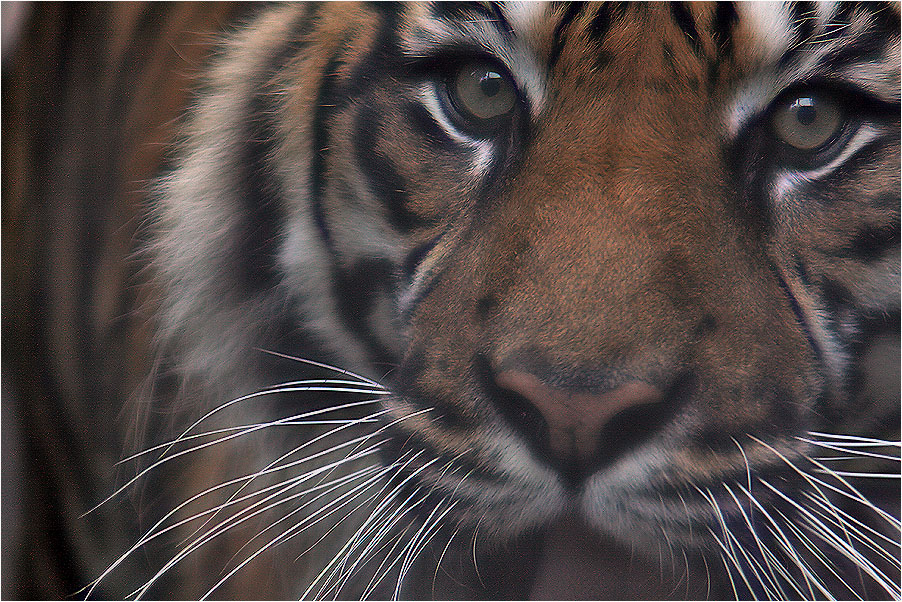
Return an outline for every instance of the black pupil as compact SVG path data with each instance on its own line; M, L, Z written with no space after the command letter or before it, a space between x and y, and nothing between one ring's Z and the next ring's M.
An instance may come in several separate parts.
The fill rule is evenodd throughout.
M481 91L488 97L493 97L500 92L502 84L502 78L497 72L489 71L481 75L479 84Z
M797 119L802 125L811 125L815 120L817 116L817 109L810 104L809 104L799 106L796 113Z

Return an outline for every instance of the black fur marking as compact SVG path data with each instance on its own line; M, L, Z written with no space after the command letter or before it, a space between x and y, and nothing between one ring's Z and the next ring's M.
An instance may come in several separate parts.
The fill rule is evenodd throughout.
M889 249L900 246L900 229L898 224L893 224L881 227L875 226L866 227L859 230L849 242L838 249L829 252L830 256L843 257L869 262L881 259Z
M785 280L776 268L774 268L774 273L779 285L783 291L788 301L800 327L804 333L811 349L812 349L820 365L823 365L824 354L822 350L813 335L808 324L808 321L802 309Z
M397 10L384 10L380 11L382 22L372 50L356 64L343 93L344 98L356 98L368 90L374 83L384 80L389 74L397 72L402 61L397 44L397 30L399 16ZM376 4L395 4L390 2Z
M547 68L549 72L555 68L566 41L564 33L573 20L580 16L584 8L583 2L573 2L568 5L560 21L555 28L552 39L552 46L547 64Z
M807 43L810 39L818 22L817 14L817 10L814 2L803 0L791 4L791 10L793 21L795 28L794 45Z
M371 106L360 111L356 119L355 156L362 175L367 180L370 189L382 202L386 208L390 223L404 235L421 224L419 217L408 209L407 182L398 172L393 163L386 155L377 151L379 136L383 128L379 113Z
M494 17L497 28L509 39L514 37L516 33L514 29L505 16L498 2L490 2L489 7Z
M888 45L887 40L894 36L899 37L898 22L895 30L891 31L880 29L870 29L868 33L856 37L842 44L823 57L820 64L832 70L839 70L851 64L859 64L871 62L879 63L885 60L884 53ZM841 37L845 30L838 29L834 37Z
M789 48L781 57L778 62L778 66L786 68L799 54L804 46L809 42L817 24L817 19L816 8L813 2L807 1L800 1L790 5L792 18L792 24L795 28L793 41Z
M459 150L460 146L458 142L451 138L443 128L441 128L430 111L420 103L411 102L404 105L403 110L407 118L418 132L421 133L428 142L436 146L454 150Z
M341 63L337 52L325 65L323 78L315 104L312 133L312 157L310 173L311 189L312 194L310 201L315 225L322 241L334 259L337 255L336 247L325 216L324 199L327 182L326 174L329 143L329 129L331 125L331 118L341 97L337 92L337 78L336 71Z
M249 291L272 287L281 278L276 268L280 236L278 225L281 221L280 208L283 192L278 179L270 163L280 140L280 135L275 122L276 117L282 110L277 90L272 81L306 45L303 39L312 26L310 16L304 13L293 27L292 41L270 60L260 75L255 93L249 101L245 152L239 164L243 171L240 178L242 192L239 196L244 205L247 223L243 226L244 239L243 248L237 259L245 265L243 276Z
M718 319L711 313L705 313L693 329L693 334L698 340L717 331L719 327Z
M374 300L381 294L386 294L394 284L393 265L386 259L362 259L346 270L335 268L334 293L338 311L344 326L363 342L369 353L372 361L380 363L397 363L397 358L381 343L371 331L367 320L372 312Z
M476 305L476 315L478 319L482 321L486 320L497 307L498 305L498 299L493 294L488 293L478 299Z
M683 34L695 54L700 57L704 57L704 53L695 19L687 7L684 2L672 2L670 5L671 16Z
M628 8L628 4L620 2L603 2L592 19L588 30L589 36L595 43L601 45L612 27L625 16Z
M733 34L735 26L739 19L734 2L718 2L716 6L712 32L713 38L720 54L723 56L730 56L733 52Z
M829 310L831 314L835 315L841 312L844 307L853 306L855 297L849 289L841 283L830 279L825 279L821 286L821 298L823 303Z
M444 235L440 235L427 242L419 245L409 252L402 263L401 272L401 279L409 283L413 278L420 264L426 256L438 243Z
M478 3L462 1L450 1L448 2L437 2L432 5L433 14L438 18L449 21L465 21L472 18L477 14L491 19L495 19L495 14L485 7Z

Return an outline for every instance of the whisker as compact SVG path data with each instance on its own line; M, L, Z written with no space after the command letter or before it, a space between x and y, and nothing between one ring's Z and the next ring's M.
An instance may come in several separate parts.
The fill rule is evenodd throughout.
M359 374L353 372L333 365L304 358L294 356L270 350L259 348L255 348L255 350L277 357L313 366L322 368L346 375L377 387L384 388L379 383Z
M845 446L859 445L864 446L889 447L898 447L902 448L902 441L894 441L878 439L845 434L832 434L820 432L808 431L810 436L831 439L837 439L850 442L842 444Z
M266 504L301 482L295 478L280 484L279 491L270 495L247 508L243 509L211 528L202 536L196 539L172 558L143 586L132 593L139 598L143 596L155 582L173 567L195 551L210 541L252 518L277 506L281 505L318 490L325 490L311 501L316 500L342 486L345 482L358 478L373 468L367 467L357 473L353 473L345 479L337 480L326 485L318 485L278 501ZM219 507L212 510L218 511ZM323 470L318 469L314 473ZM264 504L268 505L257 508Z
M902 458L885 454L863 451L856 449L850 449L844 445L839 445L798 437L797 440L813 445L824 448L864 457L869 457L886 460L894 462L901 462ZM875 447L869 445L867 447Z
M119 495L129 487L156 468L179 457L243 436L247 434L294 420L298 420L312 416L334 411L376 403L379 400L367 400L365 401L349 403L296 415L265 423L256 424L244 430L183 450L171 455L163 455L151 465L142 470L102 501L82 515L89 514ZM201 421L198 421L181 436L184 436ZM178 442L177 438L173 444Z
M829 505L835 511L839 513L843 516L843 522L855 524L871 533L875 536L885 541L894 547L900 548L900 541L892 539L884 534L860 521L853 516L835 505L830 504L829 500L822 501L816 498L809 493L806 492L802 494L813 503L820 505ZM893 559L896 563L902 563L902 560L894 556Z
M774 508L771 510L783 520L783 526L791 532L805 548L811 553L812 557L817 559L823 567L841 583L847 587L849 591L858 599L862 599L837 571L833 562L829 559L815 542L798 527L793 523L795 522L778 509ZM835 600L835 596L827 589L825 584L812 567L810 575L813 582L826 598ZM803 562L803 563L797 566L804 571L807 570L808 564Z
M269 542L261 547L227 573L202 596L200 600L205 600L231 577L261 554L275 546L280 545L292 537L312 526L343 508L358 498L366 488L378 480L385 474L386 470L370 466L364 469L368 474L377 473L317 510L291 526ZM336 488L332 488L283 517L260 533L254 539L280 522L286 520L304 509L310 504ZM323 514L317 518L317 514Z
M707 489L703 490L697 486L693 485L697 492L710 503L714 512L724 537L723 542L710 526L708 530L722 551L721 557L726 566L726 572L731 583L733 590L735 599L739 600L739 595L729 565L732 564L739 576L745 584L751 593L754 589L749 581L747 576L738 559L729 538L729 529L722 511L712 492Z
M895 526L900 523L897 519L871 502L846 480L824 465L811 458L805 458L810 462L833 476L849 490L845 491L800 469L783 454L761 440L749 435L749 437L770 450L793 470L814 487L824 486L853 501L857 502L874 511L888 522Z
M783 599L787 597L773 571L775 569L785 577L789 575L787 572L764 546L748 514L745 512L739 499L732 490L727 483L723 483L724 487L735 502L739 511L742 515L748 531L751 535L758 549L767 565L766 577ZM749 494L750 502L752 496Z
M358 559L350 569L345 569L346 564L352 552L368 539L374 546L378 539L369 535L373 530L385 525L384 515L397 499L400 488L396 486L382 497L382 501L371 511L369 515L337 553L333 555L332 561L322 569L317 577L313 580L308 588L308 592L331 570L330 574L325 579L317 597L321 597L323 592L334 587L329 585L332 581L337 580L337 589L340 590L362 560L366 550L359 555ZM384 474L396 473L402 470L423 453L422 450L415 454L407 453L408 458L403 457L388 467ZM374 499L382 495L391 484L390 477L375 495ZM331 565L338 563L333 569ZM346 577L340 577L344 573Z
M812 512L835 524L845 532L848 538L853 538L881 556L892 564L900 566L900 559L878 544L848 520L853 518L828 501L822 501L810 495L805 495L815 506L808 506ZM897 543L871 529L875 533L895 544L895 547L899 547Z
M440 504L438 504L415 537L413 541L418 542L411 550L401 567L394 595L394 599L400 599L400 591L407 574L412 567L416 559L435 537L440 530L444 518L456 507L460 500L457 500L449 504L449 498L445 498ZM431 524L428 529L425 528L433 515L443 504L447 506L442 513L432 520Z
M381 428L374 432L326 449L312 455L284 464L279 464L284 460L313 444L332 436L353 425L374 420L387 413L387 408L358 420L352 421L317 436L296 447L275 459L262 469L253 474L241 487L232 494L231 498L236 497L258 477L273 472L285 470L317 458L322 457L357 443L355 447L347 453L346 457L355 456L359 449L369 442L373 437L381 433L386 427ZM342 463L335 463L333 469L322 474L323 481ZM200 529L216 515L210 516L206 522L197 529ZM381 442L375 445L371 445L369 449L374 449L379 446Z
M795 547L778 523L762 504L748 491L744 490L741 485L738 485L746 494L762 516L770 523L768 529L775 538L778 544L789 556L795 566L800 569L804 578L810 594L810 599L814 599L815 595L812 587L812 583L825 595L829 597L829 592L807 563L800 557ZM797 588L793 587L804 598L804 593ZM792 583L792 579L788 580Z
M891 580L850 544L842 539L819 519L809 510L765 481L760 481L775 493L799 511L799 515L818 537L838 552L850 560L872 577L879 585L889 592L893 591Z
M194 495L171 510L159 520L134 544L104 571L90 586L87 595L89 597L96 585L130 556L139 549L148 543L161 536L190 522L197 520L207 514L214 514L227 506L243 502L277 488L284 486L284 482L273 485L263 489L194 514L162 529L159 529L169 518L188 505L205 495L251 477L247 475L215 486ZM299 482L309 477L305 474L294 478Z
M432 598L436 600L436 590L438 574L441 568L442 563L454 539L460 531L461 528L459 524L452 533L442 551L437 561L435 570L433 574L432 593Z
M371 541L361 553L358 558L363 559L377 542L383 537L411 507L404 507L415 493L414 491L385 521L381 526L374 521L377 532L372 536L367 533L366 537ZM393 489L385 498L381 507L376 509L371 515L375 517L386 511L392 501L396 500L399 492L413 479L421 472L439 460L437 457L418 468L396 485ZM354 548L348 549L352 544L352 539L338 552L330 563L321 571L319 576L315 578L305 592L302 598L307 598L310 592L324 575L332 569L332 565L338 560L339 556L347 556ZM420 450L402 465L392 464L392 468L396 473L415 460L424 451ZM319 597L324 593L324 589L333 578L334 573L321 586Z
M300 522L290 527L268 544L262 547L243 563L230 572L230 573L214 586L211 590L207 592L206 596L208 596L226 580L230 576L239 568L247 564L252 559L270 547L290 538L307 528L308 527L303 525L318 513L341 500L343 498L349 495L349 492L341 496L336 500L332 501L323 508L319 510L315 513L306 517ZM366 436L366 438L370 438L382 432L389 427L402 421L430 410L430 408L426 408L397 419L373 433ZM296 509L287 515L283 517L265 529L251 540L252 541L266 531L297 513L303 507ZM338 448L344 447L356 443L363 438L359 438L335 447L327 451L331 452ZM273 505L266 508L268 509L275 505L283 503L287 501L298 497L298 495L303 495L303 491L301 494L297 494L290 497L286 500L282 500L273 504ZM384 469L380 472L380 476L395 468L394 464L393 466ZM343 507L355 499L356 499L356 496L355 496L337 508ZM220 534L221 533L213 533L207 536L207 540ZM338 464L326 466L329 471L333 470ZM328 516L338 509L336 508L324 516ZM249 517L244 517L239 522L246 521ZM429 464L428 463L419 469L420 470L426 468ZM235 523L226 527L229 529L235 526ZM257 514L265 510L259 510L253 514ZM321 518L309 524L315 524ZM345 459L339 462L346 462L349 460ZM201 545L206 542L203 541L198 544ZM355 490L363 486L362 485L355 488ZM322 455L321 451L318 455ZM249 543L248 541L245 546Z

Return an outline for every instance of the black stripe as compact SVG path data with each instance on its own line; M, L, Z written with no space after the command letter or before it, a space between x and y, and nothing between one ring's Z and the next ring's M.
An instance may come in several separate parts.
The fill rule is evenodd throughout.
M324 200L327 182L326 175L326 166L329 149L331 119L342 96L338 92L338 78L337 71L342 62L339 55L342 50L338 49L325 65L319 91L315 102L312 132L312 154L310 174L311 190L311 209L315 225L322 241L334 259L337 254L336 247L325 217Z
M460 147L459 143L449 136L447 132L440 126L431 112L419 102L409 102L404 105L403 110L408 120L421 135L431 144L447 149L458 151Z
M591 39L595 41L599 46L603 44L605 38L612 26L624 17L627 9L627 5L621 2L605 2L599 8L592 20L588 32ZM607 67L614 58L614 53L599 49L596 54L595 59L596 68L603 69Z
M245 216L243 248L237 259L245 264L244 282L250 291L271 287L280 279L277 264L281 199L283 191L271 162L281 137L275 121L283 109L278 88L273 82L275 78L306 46L305 39L312 26L308 10L294 24L290 39L279 52L268 61L258 77L256 89L248 104L248 116L244 138L248 142L239 165L242 169L240 198L244 206Z
M852 239L838 249L832 250L828 254L835 257L843 257L868 262L882 259L891 248L900 246L900 229L898 223L885 226L867 226L856 232Z
M437 18L449 21L466 21L478 15L494 20L495 15L485 7L478 3L462 1L449 1L447 2L436 2L431 5L432 14Z
M822 303L831 316L837 316L841 314L845 308L855 307L855 295L843 284L837 281L825 278L820 288L820 297Z
M703 56L703 50L695 19L684 2L672 2L670 5L671 16L683 34L693 51L698 56Z
M894 67L885 59L885 52L888 46L898 43L899 34L898 29L893 32L882 30L873 30L853 38L824 55L818 64L836 72L851 64L860 63L870 63L885 64L887 73L893 68L898 69L898 64ZM839 31L840 36L844 31Z
M805 335L809 345L816 357L819 365L824 366L824 355L822 350L813 335L808 325L808 321L800 305L785 280L774 266L773 270L779 284L789 302L792 310L796 317L798 323Z
M419 245L409 252L402 264L401 271L401 278L405 283L409 283L412 279L420 264L426 256L438 243L443 238L444 234L435 237L431 240L425 243Z
M779 67L785 67L789 64L798 56L805 43L809 42L817 24L816 8L813 2L807 1L801 1L790 4L790 8L792 17L792 24L795 29L793 41L789 48L781 57L778 62Z
M339 85L338 70L345 63L341 57L349 41L347 37L341 41L323 69L323 76L315 103L312 134L312 154L310 174L311 188L311 209L315 226L320 238L337 264L338 251L325 214L324 199L327 187L327 162L330 145L330 131L332 119L336 113L371 86L374 80L374 74L385 75L387 63L392 58L391 49L396 48L396 28L398 20L398 13L402 6L393 2L369 4L382 16L382 25L376 46L355 68L346 85Z
M359 260L349 269L335 268L333 274L333 288L337 309L343 325L359 339L366 347L373 363L396 364L398 360L381 342L372 332L368 323L375 301L381 296L388 295L394 284L394 266L386 259L373 258Z
M727 57L733 53L733 34L735 26L739 19L734 2L718 2L715 11L712 33L714 40L720 54Z
M560 21L555 28L552 39L552 47L549 54L548 65L548 72L552 71L556 65L566 41L564 32L571 22L581 14L584 8L584 4L580 2L569 3Z
M376 35L374 45L367 54L357 62L342 93L344 97L355 98L367 92L376 84L393 75L400 76L406 75L403 66L403 60L398 44L398 38L399 10L383 10L378 11L382 18L379 31ZM381 5L391 5L395 2L382 2L374 4Z
M489 5L491 11L495 19L498 30L504 34L505 38L510 39L515 36L516 32L505 16L498 2L490 2Z
M818 23L816 6L814 2L805 0L791 3L791 12L793 19L793 25L795 26L794 45L802 44L808 42L813 34Z
M379 139L382 132L382 121L376 109L369 105L360 111L356 118L355 131L355 156L357 164L371 191L385 205L390 223L402 233L406 234L422 223L419 217L408 209L407 181L399 174L392 161L382 153L377 151Z
M612 26L625 16L628 5L622 2L603 2L592 19L588 31L589 37L598 44L602 44Z

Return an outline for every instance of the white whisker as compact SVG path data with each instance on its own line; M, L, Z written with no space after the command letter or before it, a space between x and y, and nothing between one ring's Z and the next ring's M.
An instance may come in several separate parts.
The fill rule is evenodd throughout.
M743 490L763 517L770 523L768 529L775 537L778 544L789 556L795 566L800 569L804 578L810 594L810 599L814 599L815 595L812 586L813 583L823 594L829 598L830 594L820 580L809 566L801 557L788 537L784 532L780 525L756 498L749 491ZM797 588L793 587L804 598L804 593ZM792 583L792 579L788 580Z
M292 525L272 540L259 548L227 573L202 596L200 600L205 600L232 576L264 552L294 536L340 510L355 500L372 484L381 478L385 474L386 470L371 466L362 470L369 478L312 513L304 516L302 520ZM337 486L331 488L319 496L299 507L269 526L255 537L251 541L277 524L304 510L306 506L337 488ZM346 480L343 478L335 481L337 482Z
M179 457L255 432L291 421L298 420L312 416L334 411L376 403L379 400L367 400L359 402L354 402L328 408L303 413L265 423L255 424L243 430L175 453L171 455L163 455L151 465L142 470L102 501L84 514L87 515L120 494L151 471L166 463L170 462ZM201 421L198 421L181 435L182 438ZM180 440L175 439L172 446Z
M739 595L729 565L732 564L747 587L749 591L754 591L743 568L740 564L729 538L729 529L722 511L714 496L710 490L703 490L697 486L693 486L700 495L709 502L713 509L719 525L724 536L724 541L717 535L711 527L707 527L709 532L723 552L721 556L726 566L726 572L731 583L735 597L738 601Z
M333 365L308 359L290 355L270 350L259 348L255 348L256 350L270 355L329 370L345 375L372 385L377 387L384 388L379 383L359 374L353 372Z
M97 578L88 591L88 596L93 590L95 585L136 551L151 541L183 525L198 519L206 515L212 515L229 505L241 503L276 488L283 487L285 483L279 483L251 493L236 499L231 499L226 502L180 520L164 529L159 529L168 519L176 514L183 508L211 493L249 479L259 476L259 471L218 484L192 496L169 511L160 519L134 544ZM291 478L290 483L299 483L314 477L318 472L322 472L324 468L318 468L313 471ZM291 465L299 464L315 458L312 456L295 462ZM288 466L282 466L271 469L268 473L282 470ZM368 450L360 456L372 454L376 450ZM368 439L372 435L368 435L360 439Z
M831 434L811 431L808 434L815 437L830 439L837 439L850 442L841 444L847 447L851 447L855 445L882 447L897 447L902 448L902 441L893 441L843 434Z
M765 481L760 481L772 491L789 503L798 511L799 515L818 537L867 573L882 587L889 592L893 591L892 581L876 567L856 549L852 545L841 538L808 509Z
M401 517L412 509L406 505L415 493L412 493L381 525L374 520L374 526L377 530L374 535L366 534L370 542L358 556L361 561L369 552L394 526ZM390 503L396 500L399 492L413 479L421 472L439 460L435 458L415 470L396 485L386 497L380 507L373 511L372 516L375 517L380 515L390 507ZM312 581L302 597L306 598L319 581L340 557L346 557L356 546L351 539L320 573L318 577ZM417 458L422 452L422 450L414 455L402 465L392 465L393 472L398 472ZM335 572L322 584L319 597L323 596L324 589L333 578Z
M311 583L308 592L321 578L325 577L318 596L322 598L323 592L333 589L340 591L359 565L363 563L371 548L379 545L381 538L388 530L379 531L388 522L384 516L392 510L402 486L395 485L393 489L384 495L381 502L377 505L329 563ZM422 450L414 454L404 454L410 457L394 463L386 469L386 474L390 473L396 474L407 467L423 453ZM370 541L368 545L358 556L350 568L345 568L352 553L366 541ZM376 497L381 496L391 483L391 478L385 480ZM329 585L332 581L336 581L336 585ZM376 536L372 535L374 530L378 532ZM324 575L331 570L328 578ZM336 563L335 568L330 567Z
M849 454L853 454L859 456L876 458L896 462L902 461L901 457L864 451L860 451L857 449L850 449L844 445L839 445L812 440L804 438L797 438L798 440L820 447Z
M301 482L297 477L279 484L280 488L278 492L273 493L236 513L212 527L202 536L197 538L170 560L141 588L134 593L138 598L142 597L156 581L177 564L189 555L210 541L252 518L280 505L285 504L315 491L324 490L314 500L326 495L337 488L343 485L345 481L349 481L364 475L374 467L367 467L356 473L352 473L347 479L343 478L327 484L318 485L275 502L268 503ZM330 465L310 472L319 473L326 469L331 469ZM307 480L317 475L308 473L302 476ZM216 507L211 511L219 511L220 507Z
M752 536L757 547L763 559L767 564L766 571L762 569L764 575L779 594L783 600L787 597L781 586L779 581L773 571L775 568L782 576L787 577L788 573L780 564L770 551L763 545L754 525L749 516L743 508L741 502L726 482L724 487L735 502L738 509L742 516L748 531ZM750 503L752 496L749 495ZM792 583L791 578L788 582Z

